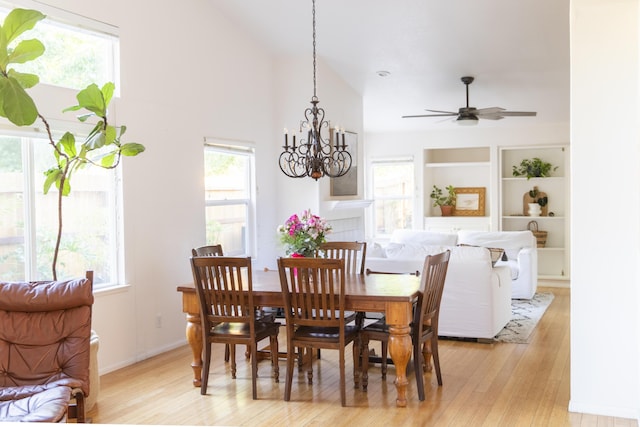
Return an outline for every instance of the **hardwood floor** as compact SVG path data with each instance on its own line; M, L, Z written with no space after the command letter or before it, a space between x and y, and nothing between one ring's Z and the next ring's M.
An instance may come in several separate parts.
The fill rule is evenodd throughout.
M354 389L348 375L346 409L340 406L339 379L336 351L323 350L321 359L314 364L314 384L307 385L305 373L300 373L294 378L291 402L283 402L285 362L280 361L281 383L274 383L271 377L271 366L267 360L259 363L258 400L251 399L251 368L239 350L237 379L231 379L229 364L223 362L223 346L214 346L208 394L200 396L200 389L192 386L191 356L189 348L185 346L103 376L98 402L88 414L95 423L172 425L276 425L321 426L361 425L374 426L404 425L471 426L638 426L637 421L567 412L569 397L569 328L570 290L565 288L548 288L556 297L535 330L530 344L480 343L440 340L440 353L444 384L439 388L432 372L425 375L426 400L419 403L413 373L409 374L408 407L395 408L394 367L390 365L387 380L382 382L379 365L370 367L368 392ZM351 357L347 356L347 374L351 372Z

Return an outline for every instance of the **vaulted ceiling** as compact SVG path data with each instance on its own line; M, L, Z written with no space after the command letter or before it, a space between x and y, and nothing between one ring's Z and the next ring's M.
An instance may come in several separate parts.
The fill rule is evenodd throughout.
M316 0L317 55L364 97L364 130L369 131L413 131L456 126L452 119L443 117L402 119L402 115L424 114L426 109L454 111L465 105L465 89L460 77L469 75L476 78L470 86L470 105L478 108L501 107L514 111L537 111L537 117L508 117L498 121L481 119L480 126L516 126L524 124L566 123L569 119L569 0ZM311 64L312 42L311 0L210 0L229 19L253 34L277 55L308 55ZM318 96L322 101L322 77L318 74ZM389 71L389 76L379 77L378 71Z

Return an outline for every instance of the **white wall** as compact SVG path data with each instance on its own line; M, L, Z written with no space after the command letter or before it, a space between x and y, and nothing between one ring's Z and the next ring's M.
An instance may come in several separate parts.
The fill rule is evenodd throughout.
M640 193L637 186L640 181L639 64L639 8L637 0L573 0L571 9L571 94L572 184L571 193L572 213L572 234L571 377L570 410L575 411L640 419L640 290Z
M125 279L128 287L96 294L93 325L100 338L99 367L102 374L185 343L185 320L177 287L192 281L188 260L191 248L205 244L203 145L205 136L252 143L256 150L257 198L257 252L252 254L257 268L275 267L275 257L283 253L277 242L276 227L292 214L311 207L317 213L328 194L328 183L324 180L317 183L310 179L293 180L284 177L277 166L284 124L291 126L301 119L313 93L311 61L306 58L276 60L242 28L220 15L211 2L199 0L160 3L150 0L95 2L79 2L71 0L47 0L51 5L119 27L121 44L121 99L117 100L117 124L127 124L129 140L143 143L147 149L143 155L123 161L125 243ZM330 119L351 130L362 133L362 102L360 97L318 59L318 96ZM45 115L57 116L61 109L76 102L73 98L59 99L54 95L47 98ZM24 7L39 8L40 3L22 0ZM162 327L155 327L159 315Z

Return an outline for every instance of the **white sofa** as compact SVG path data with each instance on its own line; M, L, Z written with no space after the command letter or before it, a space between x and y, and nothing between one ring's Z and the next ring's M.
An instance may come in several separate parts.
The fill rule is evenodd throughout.
M442 299L439 324L439 335L443 336L488 339L492 339L507 323L511 318L512 280L513 276L509 261L499 261L493 268L490 253L485 247L502 247L480 244L481 236L474 234L492 234L492 243L502 238L507 254L514 257L514 262L519 262L522 254L524 266L531 262L531 252L535 253L535 240L531 232L527 232L533 239L533 251L522 249L516 251L516 247L527 239L518 232L503 232L499 233L473 232L444 233L418 230L395 230L387 245L368 244L366 268L372 271L398 273L413 272L421 269L426 255L440 252L447 249L452 251ZM522 266L515 266L519 268L518 277L522 274ZM459 242L471 246L458 246ZM534 256L533 260L537 266L537 261Z

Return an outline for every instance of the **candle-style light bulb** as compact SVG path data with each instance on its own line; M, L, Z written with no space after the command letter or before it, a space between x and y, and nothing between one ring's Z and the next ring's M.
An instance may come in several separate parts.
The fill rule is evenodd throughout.
M284 128L285 143L285 147L283 148L288 149L288 132L287 128Z

